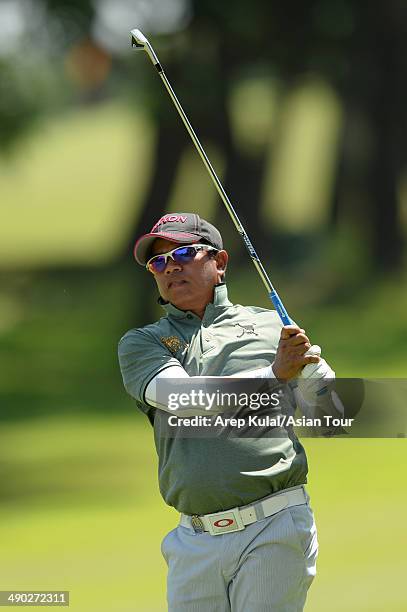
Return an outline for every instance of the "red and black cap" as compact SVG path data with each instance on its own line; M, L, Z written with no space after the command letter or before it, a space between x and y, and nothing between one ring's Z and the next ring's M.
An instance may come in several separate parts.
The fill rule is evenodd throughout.
M187 244L191 244L199 242L203 240L217 249L222 250L223 246L222 238L220 232L211 224L194 213L168 213L159 219L150 232L140 237L137 241L134 248L134 256L137 262L141 265L145 265L149 259L152 245L157 238L162 238L176 243Z

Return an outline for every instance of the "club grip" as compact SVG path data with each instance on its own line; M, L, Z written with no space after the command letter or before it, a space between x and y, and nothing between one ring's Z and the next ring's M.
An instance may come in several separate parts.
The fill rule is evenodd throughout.
M289 316L277 292L274 290L268 294L281 320L284 325L289 325L293 323Z

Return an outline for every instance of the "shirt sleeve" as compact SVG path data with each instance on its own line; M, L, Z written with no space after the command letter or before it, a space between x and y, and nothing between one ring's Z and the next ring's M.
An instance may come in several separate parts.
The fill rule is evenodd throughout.
M125 389L133 398L140 402L145 403L145 390L150 381L160 372L169 367L181 365L179 361L175 359L168 349L155 338L152 334L142 330L131 330L125 334L119 343L118 350L119 363Z

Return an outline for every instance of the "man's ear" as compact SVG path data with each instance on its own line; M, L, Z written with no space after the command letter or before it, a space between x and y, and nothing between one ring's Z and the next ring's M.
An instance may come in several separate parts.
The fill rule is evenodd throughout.
M222 280L224 276L226 271L228 260L228 254L225 250L221 250L216 254L216 258L215 258L217 266L217 268L218 274L221 276Z

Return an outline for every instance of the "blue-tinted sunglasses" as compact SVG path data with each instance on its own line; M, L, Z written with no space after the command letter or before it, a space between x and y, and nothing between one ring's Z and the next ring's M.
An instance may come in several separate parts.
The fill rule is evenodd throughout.
M160 273L164 271L167 265L168 259L170 258L177 263L184 264L191 262L199 251L203 250L212 251L216 251L219 250L209 245L201 244L195 244L191 245L178 247L166 253L153 256L146 262L146 269L153 273Z

